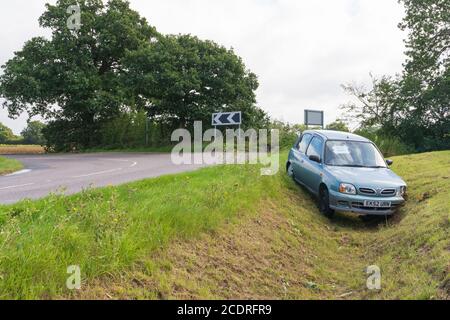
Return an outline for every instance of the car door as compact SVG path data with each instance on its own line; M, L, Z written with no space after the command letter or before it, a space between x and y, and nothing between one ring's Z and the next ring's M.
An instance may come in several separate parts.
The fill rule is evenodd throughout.
M304 133L298 143L294 148L293 153L293 159L292 164L294 172L294 176L297 181L304 184L305 183L303 179L304 171L303 165L306 158L306 157L305 153L310 142L313 136L313 135L309 133Z
M308 147L305 155L304 168L304 175L305 185L314 193L318 194L320 184L322 179L323 169L323 156L324 140L318 136L314 136L310 143ZM320 159L320 163L311 160L308 158L312 155L316 156Z

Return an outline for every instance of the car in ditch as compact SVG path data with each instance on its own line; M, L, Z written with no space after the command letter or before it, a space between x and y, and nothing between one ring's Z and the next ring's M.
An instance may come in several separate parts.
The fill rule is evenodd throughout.
M320 211L327 216L332 217L336 211L351 212L364 216L371 215L392 215L405 203L407 187L406 183L389 168L393 161L385 160L378 148L372 141L358 135L346 132L326 130L307 130L301 134L290 151L286 165L287 174L311 192L318 198Z

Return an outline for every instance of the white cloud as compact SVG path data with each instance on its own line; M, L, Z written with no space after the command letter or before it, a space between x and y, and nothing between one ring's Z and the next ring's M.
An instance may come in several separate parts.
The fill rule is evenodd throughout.
M292 122L302 122L304 108L324 109L328 123L337 117L337 107L349 99L341 89L340 84L354 81L369 84L369 72L376 74L393 74L400 71L404 58L403 34L397 27L404 13L402 6L394 0L319 0L313 1L292 0L130 0L132 6L162 33L190 33L205 39L210 39L234 49L244 60L248 68L259 76L260 86L257 93L258 104L273 117ZM1 3L0 34L2 41L0 52L0 64L4 63L29 37L46 32L38 29L37 18L44 9L44 1L17 0ZM23 125L23 121L7 122L17 132ZM0 121L5 121L5 111L1 110Z

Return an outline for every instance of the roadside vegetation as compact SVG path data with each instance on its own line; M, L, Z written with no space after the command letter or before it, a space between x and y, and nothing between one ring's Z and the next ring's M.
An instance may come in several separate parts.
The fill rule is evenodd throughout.
M450 1L432 0L400 0L405 8L405 15L399 24L399 28L408 35L405 40L405 51L406 59L401 73L394 75L372 75L372 88L366 88L362 85L352 84L343 85L343 89L353 97L352 101L342 107L345 117L350 121L357 122L361 128L375 131L377 136L384 141L395 137L398 141L417 152L450 149L450 108L448 102L450 98L450 44L449 40L450 24L449 14L450 10Z
M2 175L14 172L19 170L23 168L22 164L18 161L13 159L3 158L5 157L0 157L0 175Z
M120 186L85 191L73 196L56 195L37 201L24 201L16 205L0 207L0 298L156 298L276 298L281 299L304 298L425 298L447 298L449 293L450 203L450 151L396 157L393 169L409 183L409 201L397 216L387 220L364 222L350 215L338 215L332 222L319 214L314 199L281 172L275 176L260 176L258 166L224 166L207 168L194 172L149 179ZM382 273L382 291L368 291L365 286L367 276L363 269L374 264L380 266ZM70 291L65 287L69 265L79 265L82 273L82 290Z

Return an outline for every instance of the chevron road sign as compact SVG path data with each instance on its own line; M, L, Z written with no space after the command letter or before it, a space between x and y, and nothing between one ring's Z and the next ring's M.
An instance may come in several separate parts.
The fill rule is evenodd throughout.
M212 116L212 125L214 126L229 125L240 125L242 121L242 119L241 112L225 112L221 113L214 113Z

